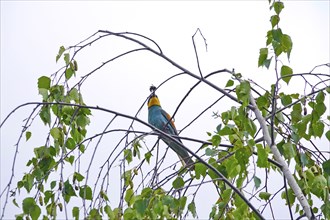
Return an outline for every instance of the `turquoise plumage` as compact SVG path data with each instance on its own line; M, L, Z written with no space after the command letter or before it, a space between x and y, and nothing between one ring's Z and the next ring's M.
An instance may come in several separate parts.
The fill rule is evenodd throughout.
M148 122L155 127L168 134L173 135L178 135L178 133L175 126L173 121L169 115L169 114L164 111L161 106L158 98L154 91L156 89L153 85L150 89L152 93L149 98L148 103ZM191 158L186 150L172 140L168 138L163 135L159 136L170 148L176 152L184 166L190 166L194 164L193 160ZM176 137L176 141L177 140L182 143L180 139Z

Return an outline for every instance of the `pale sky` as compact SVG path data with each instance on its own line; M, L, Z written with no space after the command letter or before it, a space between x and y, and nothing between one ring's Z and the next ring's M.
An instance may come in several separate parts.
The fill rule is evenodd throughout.
M224 68L233 69L268 89L274 78L273 72L257 67L259 49L265 47L266 33L271 28L269 20L270 16L268 1L263 1L156 1L44 1L1 1L1 120L17 106L30 101L41 101L37 88L37 79L43 75L49 76L60 68L64 63L55 64L55 58L60 46L72 46L99 30L107 30L115 32L135 32L146 36L156 41L166 55L189 70L197 73L197 69L191 37L199 27L207 41L207 53L201 36L196 37L196 41L203 73L207 73ZM117 61L103 69L84 84L83 89L85 102L89 105L97 105L128 114L134 115L149 94L150 84L158 85L167 78L179 71L149 53L142 52ZM280 23L283 32L289 34L293 41L293 49L290 64L295 73L308 72L317 65L329 62L329 1L285 1ZM1 129L1 192L8 181L16 143L23 125L22 120L29 116L32 107L26 107L13 115ZM78 78L86 73L131 45L125 41L110 38L89 48L77 58L79 67ZM194 92L176 115L176 124L179 130L183 127L199 112L213 101L219 94L209 88L201 87ZM157 93L163 106L171 115L180 101L195 81L185 77L172 81L162 87ZM42 145L45 139L39 140L45 134L38 117L36 125L32 127L32 138L27 144L24 139L20 145L14 181L18 181L27 170L25 165L34 147ZM200 121L184 131L183 135L203 139L207 139L206 131L213 131L218 124L212 117L212 111L222 110L230 104L219 103ZM196 205L200 218L207 218L214 200L207 198L200 198L201 203ZM102 130L111 117L95 114L92 119L96 121L91 127L96 133ZM5 217L12 218L17 212L10 198ZM147 122L147 107L145 106L139 117ZM222 77L218 77L213 80L222 88L227 81L221 81ZM288 213L279 213L278 217L287 217ZM264 217L270 217L270 213L266 211ZM287 63L286 58L282 57L283 62ZM3 204L1 197L1 213ZM297 91L302 85L297 85ZM117 126L123 126L119 121Z

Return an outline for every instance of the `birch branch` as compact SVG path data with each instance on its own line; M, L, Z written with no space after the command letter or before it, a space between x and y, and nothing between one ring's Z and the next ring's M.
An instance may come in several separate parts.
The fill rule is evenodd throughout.
M284 159L282 157L275 143L272 143L271 137L269 131L267 127L266 121L257 107L256 103L253 96L251 92L250 93L250 103L252 107L252 111L253 111L262 129L264 139L269 146L273 154L275 159L281 166L282 171L289 184L297 198L304 210L308 219L315 219L315 217L311 211L311 209L308 203L306 198L303 193L301 189L294 178L294 177L290 171L288 166Z

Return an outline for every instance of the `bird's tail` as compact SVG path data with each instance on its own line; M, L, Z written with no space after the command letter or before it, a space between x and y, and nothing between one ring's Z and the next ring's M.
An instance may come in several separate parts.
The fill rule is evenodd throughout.
M192 170L194 169L194 163L195 163L191 158L190 156L183 158L180 156L179 156L181 161L183 164L183 165Z
M172 150L176 152L180 159L183 165L189 168L190 169L194 169L194 162L191 157L185 149L177 143L173 141L166 138L162 138L162 139ZM182 143L180 139L176 139L179 141Z

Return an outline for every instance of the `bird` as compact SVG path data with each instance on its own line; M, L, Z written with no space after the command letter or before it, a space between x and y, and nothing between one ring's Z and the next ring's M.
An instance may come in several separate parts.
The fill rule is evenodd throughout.
M158 97L155 93L156 87L152 85L150 88L151 94L149 97L147 105L148 105L148 123L152 125L162 131L170 135L175 135L175 139L181 143L182 142L178 136L178 133L173 120L169 114L164 110L162 108ZM191 169L193 166L194 162L189 155L186 149L185 149L177 143L169 138L164 136L165 135L160 135L160 139L162 139L179 157L183 165L188 167Z

